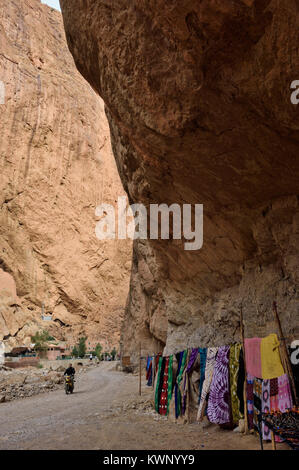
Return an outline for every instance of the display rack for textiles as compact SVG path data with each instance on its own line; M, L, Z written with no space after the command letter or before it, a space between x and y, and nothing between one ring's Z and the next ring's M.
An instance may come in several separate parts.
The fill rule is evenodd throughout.
M155 401L155 408L158 413L166 415L175 412L175 418L183 417L185 421L189 421L189 411L194 412L194 400L191 396L195 389L195 382L198 386L197 395L197 421L201 421L206 416L209 421L225 426L232 424L236 427L244 417L245 432L254 430L259 433L262 447L264 441L272 440L272 448L275 448L275 442L282 442L281 439L288 439L292 448L296 448L298 435L298 424L288 435L279 428L268 425L270 416L275 415L272 410L279 410L279 416L286 416L286 411L292 407L296 398L296 391L293 386L294 378L291 369L286 365L290 362L286 347L278 349L278 339L275 333L269 335L265 338L253 338L245 339L245 327L243 315L243 308L241 303L240 310L240 330L241 342L220 347L190 348L175 354L163 357L161 353L147 357L147 384L154 387ZM277 324L281 340L283 334L278 315L276 310ZM247 356L248 343L253 340L253 351ZM257 366L260 361L258 373L252 372L252 368ZM238 414L236 420L236 401L238 397ZM260 341L260 352L256 353L258 341ZM228 375L228 380L223 378L224 369ZM296 420L298 417L298 409L296 409ZM271 368L272 379L269 373L271 364ZM229 394L228 400L224 397ZM267 417L267 423L263 417ZM292 401L292 391L294 396Z
M294 407L294 408L283 413L279 412L269 413L261 413L259 416L259 431L261 436L261 423L264 422L267 427L276 435L280 437L294 450L299 450L299 407ZM263 443L261 438L261 448L263 451Z

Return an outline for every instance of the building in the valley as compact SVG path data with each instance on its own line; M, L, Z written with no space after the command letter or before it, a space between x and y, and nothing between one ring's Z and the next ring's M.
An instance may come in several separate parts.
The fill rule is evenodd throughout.
M46 354L46 358L49 360L56 360L61 358L62 359L64 358L66 354L65 350L65 346L60 344L48 344L47 347Z
M17 368L33 366L37 366L39 362L39 358L34 350L25 346L22 346L13 348L10 352L4 354L4 365L11 368Z

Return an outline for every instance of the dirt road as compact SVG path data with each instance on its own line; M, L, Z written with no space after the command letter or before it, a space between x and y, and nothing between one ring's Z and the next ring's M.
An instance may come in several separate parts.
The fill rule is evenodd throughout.
M130 374L126 374L116 371L111 363L102 363L99 367L92 369L81 376L76 383L75 394L66 396L64 391L60 390L16 401L0 404L0 449L50 449L54 450L67 449L91 450L96 449L134 449L188 449L259 449L258 439L254 436L244 436L232 432L222 431L213 426L205 430L200 430L198 424L180 425L169 422L153 413L150 404L152 393L151 389L144 386L143 398L138 397L138 378ZM266 448L270 449L271 445L266 444Z

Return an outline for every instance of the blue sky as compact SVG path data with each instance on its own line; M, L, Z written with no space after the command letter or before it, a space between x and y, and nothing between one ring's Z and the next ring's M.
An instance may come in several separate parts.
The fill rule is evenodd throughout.
M57 9L57 10L61 11L60 7L59 0L42 0L42 3L44 3L48 5L53 8Z

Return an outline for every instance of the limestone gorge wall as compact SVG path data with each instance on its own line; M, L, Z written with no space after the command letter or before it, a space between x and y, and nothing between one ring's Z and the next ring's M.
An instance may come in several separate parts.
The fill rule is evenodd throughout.
M102 101L77 71L66 43L61 14L35 0L8 1L0 0L0 80L5 83L6 93L5 104L0 106L0 340L5 339L8 346L30 342L30 335L42 328L47 328L57 339L74 341L79 334L85 334L92 340L99 340L104 347L118 346L120 330L127 296L131 266L131 243L127 241L99 241L95 235L95 207L102 202L114 204L118 195L125 194L120 181L111 149L109 131ZM42 304L45 313L53 312L53 322L41 322Z
M183 0L179 2L174 0L114 0L61 0L64 22L68 43L78 69L104 100L111 131L113 151L122 181L131 201L145 203L204 203L204 245L200 251L184 251L182 241L135 241L130 291L122 337L123 354L133 354L139 341L147 352L157 351L166 344L165 352L176 352L186 346L220 345L239 338L239 306L243 303L246 335L265 334L273 330L272 300L277 300L285 334L291 338L298 334L298 155L299 129L298 108L290 102L290 83L298 77L298 47L299 5L297 0Z

